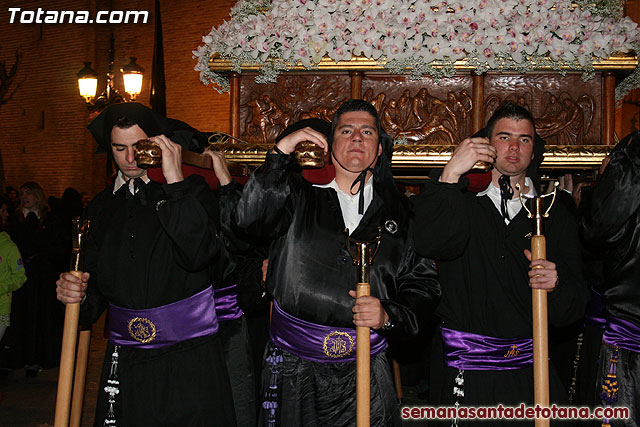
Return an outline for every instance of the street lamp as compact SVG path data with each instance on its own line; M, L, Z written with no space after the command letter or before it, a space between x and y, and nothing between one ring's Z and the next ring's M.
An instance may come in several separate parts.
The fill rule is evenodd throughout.
M105 89L99 96L96 96L98 79L98 75L91 67L91 62L84 62L84 68L77 73L78 83L80 95L85 99L87 108L92 112L96 111L100 111L112 104L126 101L124 97L118 93L114 86L114 55L115 51L114 46L114 37L112 32L110 42L108 70L106 74L107 81ZM144 70L136 63L136 57L130 57L131 62L121 69L124 81L125 91L129 96L130 101L134 101L136 96L140 94L143 80L143 74Z
M130 57L130 62L120 70L123 74L125 92L130 95L131 101L135 101L135 98L140 94L142 86L144 69L136 63L136 57Z

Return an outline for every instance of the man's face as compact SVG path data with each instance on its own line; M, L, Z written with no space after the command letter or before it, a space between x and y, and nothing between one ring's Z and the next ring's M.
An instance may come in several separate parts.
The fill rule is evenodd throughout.
M36 206L36 199L35 197L29 189L25 188L21 188L20 191L20 198L22 206L22 207L30 210L35 208Z
M334 132L333 145L333 154L343 167L352 172L359 172L370 166L375 164L379 155L381 154L382 148L379 143L379 137L376 125L375 118L367 112L363 111L355 111L341 114ZM340 165L336 164L336 170L341 169Z
M8 207L6 203L5 203L0 206L0 226L6 226L8 219L9 216Z
M525 173L533 157L534 136L535 132L532 123L527 120L516 120L508 118L502 118L496 122L495 126L492 133L490 143L495 147L497 154L496 160L494 164L494 169L501 174L509 176L517 176Z
M126 179L144 178L147 173L145 169L142 169L137 166L134 155L134 148L137 141L148 138L147 134L137 125L125 129L114 127L111 132L111 141L113 158L118 167Z

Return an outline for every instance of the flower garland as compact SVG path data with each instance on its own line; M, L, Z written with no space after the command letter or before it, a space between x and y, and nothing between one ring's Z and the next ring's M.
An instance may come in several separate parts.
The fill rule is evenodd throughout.
M243 65L256 64L262 66L257 82L274 82L280 73L300 64L307 69L315 69L324 56L336 61L346 61L355 56L371 58L394 74L408 73L415 79L427 74L437 79L452 76L455 72L454 62L464 59L478 72L512 70L523 72L546 66L564 73L568 69L583 71L585 80L594 76L594 62L620 52L640 51L640 31L636 23L628 17L622 18L622 0L607 0L595 3L585 0L574 3L567 0L246 0L240 0L231 11L231 19L213 28L193 54L198 61L195 68L204 84L214 83L218 91L228 91L227 77L209 70L209 60L214 54L231 62L233 71L240 72ZM616 90L616 98L620 99L630 90L640 85L640 72L637 68Z

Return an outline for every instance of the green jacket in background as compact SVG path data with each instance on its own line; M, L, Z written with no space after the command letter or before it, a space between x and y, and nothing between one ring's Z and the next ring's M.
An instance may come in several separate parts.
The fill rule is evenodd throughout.
M12 292L16 291L25 283L27 279L23 262L21 255L17 247L6 232L0 232L0 316L9 316L11 309L11 302Z

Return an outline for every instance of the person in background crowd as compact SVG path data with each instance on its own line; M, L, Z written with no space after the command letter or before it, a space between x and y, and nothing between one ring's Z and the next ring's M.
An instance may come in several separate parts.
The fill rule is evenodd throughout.
M11 239L8 233L4 229L8 219L8 203L6 199L0 197L0 343L7 328L10 324L10 318L12 293L19 289L27 280L22 258L18 249Z
M5 190L5 196L7 201L10 214L17 209L18 206L20 202L19 193L15 188L11 186L7 186Z
M20 186L20 202L14 224L9 224L8 231L23 257L27 281L20 290L14 293L11 316L11 326L7 332L7 345L11 347L12 367L25 366L27 376L35 377L40 370L54 367L59 364L64 311L63 306L56 300L54 283L64 264L68 263L68 258L63 259L67 252L59 224L47 207L47 200L41 186L35 182L27 182Z

